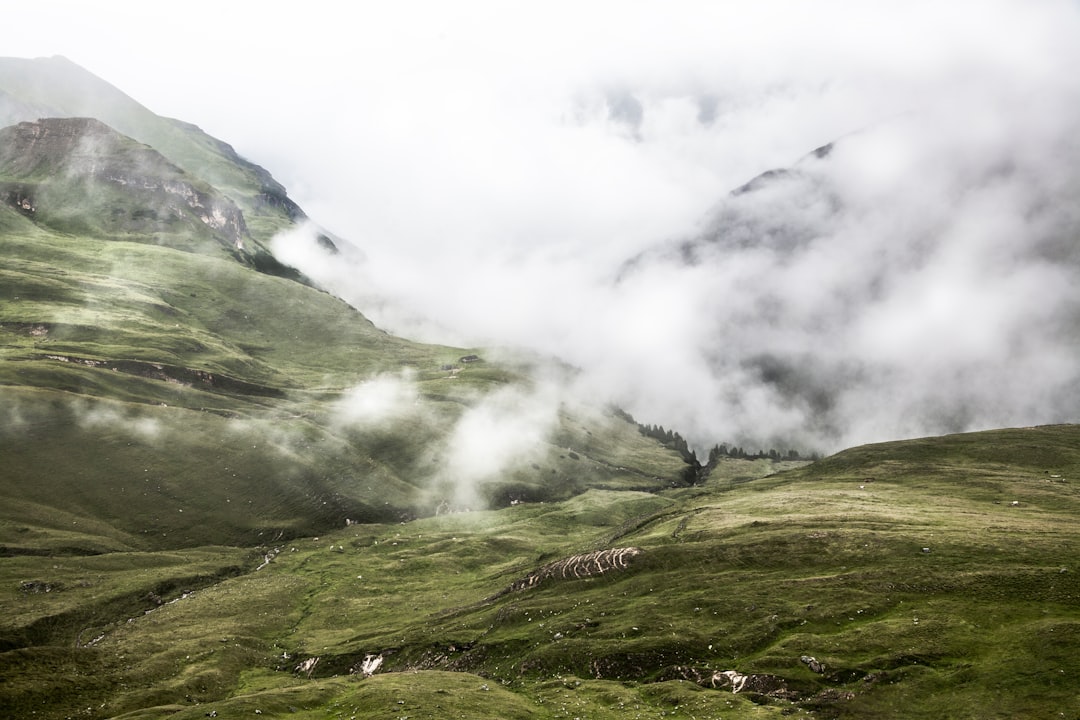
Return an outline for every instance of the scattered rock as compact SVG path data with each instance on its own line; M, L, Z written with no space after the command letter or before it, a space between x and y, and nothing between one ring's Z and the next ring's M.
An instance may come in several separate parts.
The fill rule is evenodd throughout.
M825 670L825 665L812 656L804 655L800 657L800 661L808 667L813 673L822 674Z
M319 657L311 657L298 664L295 668L295 672L300 673L304 673L310 678L315 668L318 664L320 659Z
M374 655L368 654L365 657L360 666L361 674L365 677L371 677L379 668L383 662L383 655Z
M59 583L54 583L38 580L20 582L20 590L25 593L30 594L39 594L52 592L61 590L64 587Z
M786 699L795 699L795 694L788 688L785 680L777 676L765 674L744 674L735 670L713 671L685 666L672 667L672 677L684 679L710 689L724 689L730 687L733 694L746 692Z

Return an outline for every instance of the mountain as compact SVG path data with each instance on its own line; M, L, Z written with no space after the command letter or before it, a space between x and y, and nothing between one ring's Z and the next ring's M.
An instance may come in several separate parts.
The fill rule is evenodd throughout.
M1080 311L1080 247L1075 199L1080 191L1080 155L1067 136L1047 131L1030 137L959 135L945 145L934 128L945 120L928 110L904 115L823 146L786 167L769 169L721 198L693 232L654 245L620 265L617 282L620 292L665 285L678 288L683 306L698 309L693 335L683 343L704 403L714 404L717 417L744 416L728 423L727 439L746 445L786 445L831 450L875 440L1074 421L1080 402Z
M682 437L642 426L618 409L592 405L577 373L556 361L498 349L424 345L384 333L351 307L272 259L272 235L306 219L269 175L183 123L162 119L66 60L0 60L0 107L11 123L0 130L0 640L0 705L12 717L410 717L414 718L703 717L1049 717L1080 713L1072 677L1080 671L1076 573L1080 427L1065 425L948 436L854 448L817 462L714 458L706 475L687 463Z
M640 434L635 425L614 412L581 408L531 379L530 360L495 361L488 352L417 344L379 331L358 312L303 280L266 251L268 216L253 224L248 215L287 207L257 204L273 178L219 152L210 177L236 181L224 189L191 170L203 167L208 143L170 146L170 157L93 117L68 117L21 121L0 131L0 242L4 255L0 329L3 339L4 446L12 467L5 477L6 517L21 522L31 510L44 525L35 542L5 538L9 552L38 553L60 545L72 551L126 550L258 541L264 535L315 534L350 519L396 519L430 512L441 503L458 504L566 497L594 485L648 489L682 481L683 459ZM21 83L5 93L34 100L34 107L95 109L97 103L150 138L182 126L160 119L64 60L15 62ZM504 425L529 435L520 452L470 435L470 423L500 422L513 415ZM97 522L106 513L110 531L71 532L70 526ZM296 207L273 222L285 228L305 217ZM140 476L147 486L113 506ZM71 512L61 527L46 516Z
M243 210L252 233L258 242L267 241L277 231L303 216L302 210L288 198L285 188L264 169L240 157L231 146L208 135L192 124L158 116L113 86L65 58L57 56L37 59L0 58L0 127L47 117L90 117L98 119L123 134L153 148L185 171L211 184L231 199Z

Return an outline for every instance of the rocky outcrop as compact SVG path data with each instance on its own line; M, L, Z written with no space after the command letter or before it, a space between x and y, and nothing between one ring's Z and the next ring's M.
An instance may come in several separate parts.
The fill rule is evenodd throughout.
M100 179L118 186L130 188L142 194L160 195L165 200L164 204L167 210L181 216L183 207L189 209L201 222L227 239L236 247L242 249L244 237L248 234L244 217L236 205L222 196L199 190L188 182L122 172L104 172L99 174Z
M0 130L0 200L44 224L62 215L71 206L79 206L94 215L109 233L151 233L186 221L200 224L224 245L241 251L249 234L244 217L237 205L208 184L184 172L151 147L139 143L93 118L49 118L19 124Z
M675 666L662 673L659 679L678 679L693 682L705 688L729 690L734 694L743 693L754 694L791 701L799 699L801 694L789 688L788 681L776 675L755 673L744 673L734 670L718 671L688 666Z
M219 373L160 363L126 359L99 359L57 354L42 354L35 357L46 360L130 374L147 379L160 381L172 384L237 395L264 397L284 397L284 391L279 388L248 382Z

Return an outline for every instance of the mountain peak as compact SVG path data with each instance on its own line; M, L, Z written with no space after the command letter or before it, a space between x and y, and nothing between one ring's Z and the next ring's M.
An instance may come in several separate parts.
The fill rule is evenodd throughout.
M159 116L111 84L65 57L58 55L32 59L0 57L0 127L43 118L95 118L128 137L152 147L177 167L211 185L243 211L248 222L247 230L255 246L266 243L279 232L305 217L303 211L288 197L284 188L263 168L242 158L231 146L210 136L195 125Z

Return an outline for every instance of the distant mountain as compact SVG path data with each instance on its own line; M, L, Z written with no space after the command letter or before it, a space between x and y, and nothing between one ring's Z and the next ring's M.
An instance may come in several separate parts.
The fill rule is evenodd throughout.
M767 170L721 197L692 232L657 243L619 266L616 283L628 289L671 283L696 311L694 335L681 348L702 371L696 379L701 398L715 398L717 412L740 416L738 443L831 449L885 437L909 437L998 427L1073 421L1080 403L1080 366L1071 361L1080 349L1080 236L1075 201L1080 188L1075 144L1045 138L941 147L930 135L927 118L912 114L822 146L787 167ZM1058 149L1049 157L1041 143Z
M752 248L791 253L814 238L816 229L814 225L801 222L789 212L762 212L757 200L778 191L784 194L784 200L791 200L785 189L797 186L804 195L802 202L808 204L820 201L824 192L838 212L841 202L839 196L824 189L813 179L815 163L829 157L836 143L829 143L807 154L791 167L772 168L761 173L730 191L703 220L701 230L690 237L665 241L626 261L618 273L620 278L631 276L638 266L657 261L693 266L710 261L722 261L724 252L746 250Z

